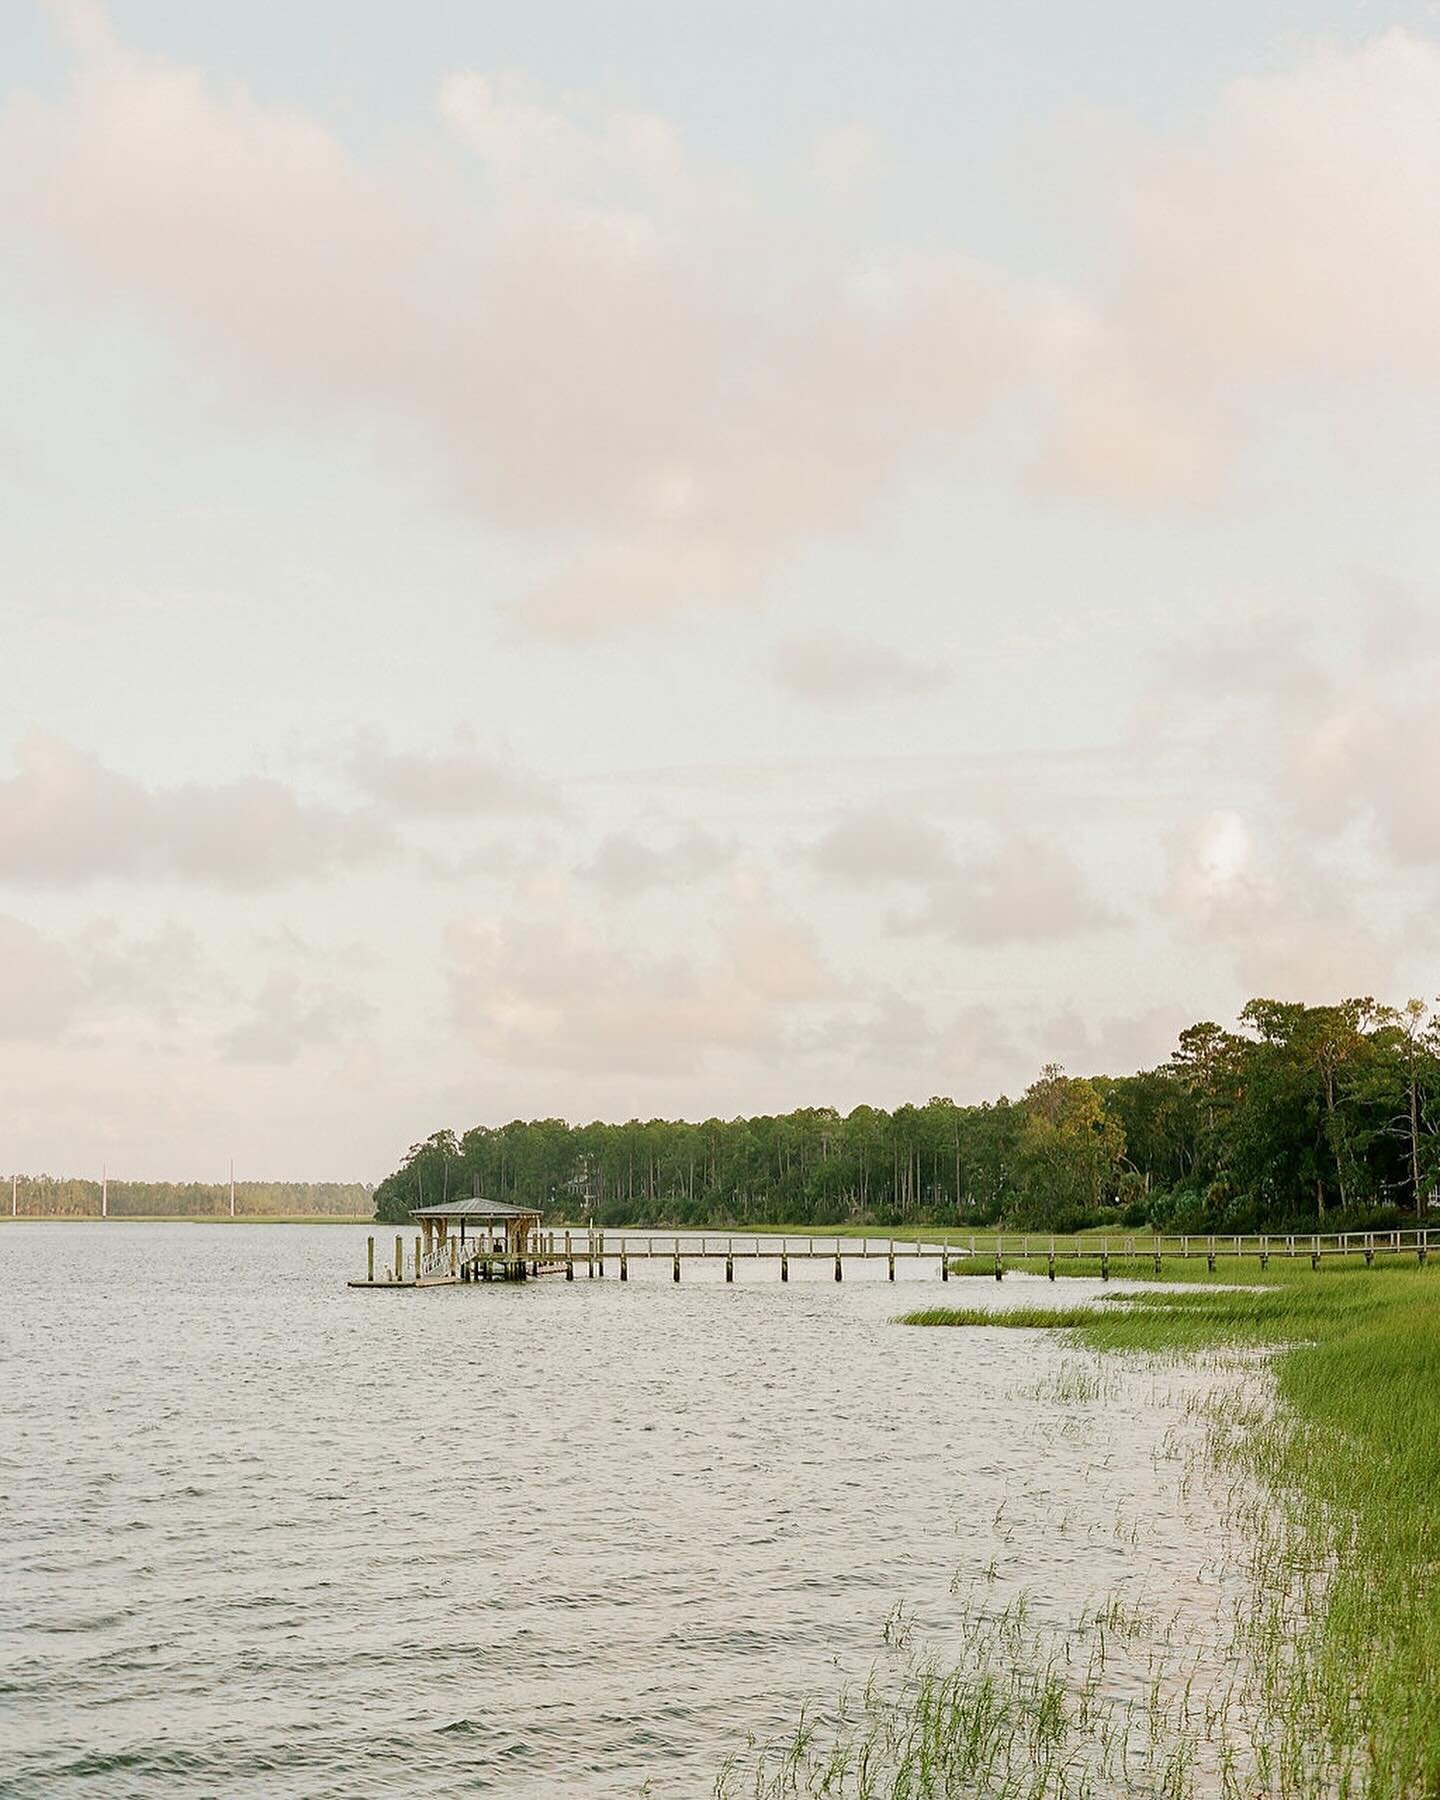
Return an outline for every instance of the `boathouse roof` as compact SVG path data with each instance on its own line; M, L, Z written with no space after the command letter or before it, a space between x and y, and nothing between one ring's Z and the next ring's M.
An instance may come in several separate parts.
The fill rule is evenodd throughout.
M490 1221L502 1221L521 1218L540 1218L540 1209L518 1207L490 1201L478 1196L412 1210L411 1218L460 1219Z

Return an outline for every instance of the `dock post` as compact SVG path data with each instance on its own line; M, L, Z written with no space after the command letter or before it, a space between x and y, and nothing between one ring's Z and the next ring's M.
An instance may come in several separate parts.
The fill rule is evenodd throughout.
M834 1258L834 1279L837 1283L842 1281L843 1277L841 1255L839 1245L837 1240Z
M672 1278L675 1283L679 1283L681 1279L681 1260L677 1242L673 1254L673 1261Z
M782 1247L780 1258L780 1278L781 1282L788 1282L789 1277L788 1270L788 1254L785 1248Z
M893 1283L895 1279L895 1257L894 1244L893 1239L889 1241L888 1252L888 1280Z
M942 1242L940 1264L940 1277L943 1282L948 1282L949 1276L949 1258L948 1235Z
M1108 1245L1101 1251L1101 1274L1102 1280L1108 1281L1109 1277L1109 1254Z
M1056 1258L1054 1244L1052 1239L1048 1252L1048 1260L1047 1269L1048 1279L1053 1283L1056 1279Z
M372 1236L367 1239L367 1281L374 1283L375 1238Z
M403 1280L403 1239L397 1234L395 1241L395 1256L393 1273L395 1282L398 1283Z
M568 1260L572 1256L572 1236L570 1231L566 1230L564 1234L564 1254Z
M998 1240L995 1255L994 1275L997 1282L1001 1281L1003 1277L1003 1269L1002 1256Z
M414 1262L414 1278L417 1285L421 1279L423 1258L421 1237L417 1236L415 1241Z
M727 1248L727 1253L725 1265L725 1279L727 1283L733 1283L734 1273L733 1252Z
M449 1240L450 1254L450 1268L452 1276L456 1274L458 1266L458 1247L456 1239L452 1238Z
M1207 1239L1207 1268L1209 1273L1215 1273L1215 1262L1216 1254L1214 1237Z
M566 1278L567 1282L573 1282L575 1278L574 1261L573 1254L570 1254L567 1245L567 1253L565 1258Z
M1161 1253L1158 1237L1155 1241L1153 1261L1154 1273L1158 1276L1161 1272Z
M619 1278L622 1283L628 1281L628 1265L626 1252L622 1240L622 1245L619 1258Z
M597 1274L602 1279L605 1273L604 1258L605 1252L603 1231L597 1235L596 1241L597 1261Z

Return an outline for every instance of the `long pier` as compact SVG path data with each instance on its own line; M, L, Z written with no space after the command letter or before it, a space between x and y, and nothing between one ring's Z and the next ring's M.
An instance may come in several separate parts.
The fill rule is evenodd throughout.
M1379 1258L1404 1258L1424 1267L1430 1250L1428 1229L1328 1234L1188 1234L1055 1237L1035 1234L947 1233L926 1240L812 1235L781 1236L744 1234L739 1237L648 1232L615 1234L596 1230L534 1233L521 1251L489 1244L463 1244L454 1238L427 1252L419 1236L409 1251L402 1233L395 1236L393 1262L377 1271L375 1237L368 1239L366 1277L348 1282L350 1288L423 1288L480 1282L528 1280L544 1275L603 1280L611 1270L620 1281L628 1280L630 1262L669 1261L673 1282L681 1282L684 1263L724 1263L725 1282L734 1282L736 1266L778 1264L778 1280L788 1282L791 1262L832 1263L834 1281L843 1281L846 1263L884 1261L891 1282L902 1264L936 1263L939 1280L948 1281L954 1264L982 1265L1000 1281L1008 1267L1046 1273L1052 1281L1062 1265L1072 1274L1088 1263L1102 1279L1110 1279L1112 1262L1150 1263L1158 1276L1166 1260L1204 1258L1211 1274L1226 1260L1254 1260L1264 1270L1272 1259L1304 1259L1317 1271L1325 1259L1362 1257L1368 1267Z

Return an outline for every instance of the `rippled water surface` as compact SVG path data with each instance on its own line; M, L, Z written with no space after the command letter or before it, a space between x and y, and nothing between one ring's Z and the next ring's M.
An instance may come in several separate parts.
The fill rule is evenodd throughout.
M350 1292L343 1281L363 1271L365 1228L109 1223L0 1230L0 1331L6 1405L0 1449L0 1794L97 1796L630 1795L705 1795L727 1750L792 1724L800 1705L866 1673L897 1599L943 1642L954 1573L1009 1593L1024 1585L1060 1616L1123 1581L1169 1582L1174 1606L1214 1607L1193 1523L1182 1514L1173 1467L1157 1457L1185 1377L1129 1371L1102 1401L1044 1398L1068 1351L1036 1332L913 1331L888 1323L899 1308L948 1297L934 1264L850 1265L838 1286L828 1264L745 1267L727 1287L718 1264L672 1284L668 1263L631 1264L630 1278L404 1292ZM957 1290L997 1306L1036 1298L1037 1283L1013 1277Z

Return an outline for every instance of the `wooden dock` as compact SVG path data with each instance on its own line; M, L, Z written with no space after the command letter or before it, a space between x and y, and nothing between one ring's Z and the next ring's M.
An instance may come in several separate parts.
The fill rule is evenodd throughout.
M888 1280L895 1281L898 1266L931 1263L940 1281L950 1280L953 1265L962 1263L970 1274L979 1262L1000 1281L1007 1269L1043 1272L1053 1281L1060 1268L1110 1279L1112 1262L1148 1265L1159 1276L1167 1259L1205 1259L1212 1274L1227 1260L1253 1260L1264 1270L1272 1259L1304 1259L1317 1271L1326 1259L1360 1257L1370 1266L1379 1258L1404 1258L1424 1267L1428 1256L1428 1229L1361 1233L1262 1235L1133 1235L1097 1237L947 1233L925 1240L805 1235L733 1237L593 1231L537 1231L504 1243L467 1243L452 1236L428 1248L424 1237L416 1237L408 1250L403 1234L396 1234L392 1263L377 1270L375 1237L368 1240L366 1276L347 1283L351 1288L416 1289L496 1281L523 1281L547 1275L628 1281L630 1262L670 1262L672 1281L680 1283L684 1264L723 1263L725 1282L734 1282L737 1268L778 1266L778 1280L788 1283L791 1262L832 1264L834 1281L842 1282L847 1262L886 1263Z

